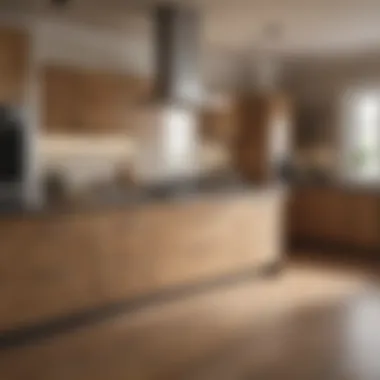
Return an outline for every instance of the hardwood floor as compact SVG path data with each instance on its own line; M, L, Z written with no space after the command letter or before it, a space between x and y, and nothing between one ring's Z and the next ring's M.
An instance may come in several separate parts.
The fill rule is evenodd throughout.
M377 276L379 265L339 265L336 260L332 263L320 261L291 259L280 276L237 283L228 287L214 289L157 305L148 306L135 312L116 317L31 345L0 351L0 378L6 380L83 380L156 379L213 380L286 379L337 380L356 379L371 380L380 378L380 363L378 359L380 350L380 294Z

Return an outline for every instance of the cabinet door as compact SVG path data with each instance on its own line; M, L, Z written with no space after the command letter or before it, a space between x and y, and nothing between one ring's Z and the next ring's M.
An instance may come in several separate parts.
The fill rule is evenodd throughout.
M319 209L315 211L320 213L320 227L321 238L328 242L339 243L349 243L351 232L350 228L352 215L350 207L350 195L340 189L330 188L332 189L326 189L320 190L320 198Z
M81 86L80 79L80 75L73 69L54 66L44 68L42 76L43 80L42 112L44 121L43 123L46 130L54 132L73 132L78 129L80 104L80 90Z
M233 141L235 130L234 109L232 105L228 106L224 106L223 108L214 109L212 108L203 110L200 115L200 120L202 137L206 140L215 141L225 144L230 145Z
M310 239L316 241L327 242L344 243L349 241L351 232L350 223L350 213L349 204L350 200L349 196L339 189L309 188L311 189L303 189L295 193L290 204L291 210L291 216L290 220L293 237L301 239Z
M135 124L137 106L149 92L150 86L150 81L121 74L75 68L55 66L45 67L42 74L43 82L42 114L44 115L44 125L47 130L55 132L87 133L112 133L125 131Z
M26 80L28 52L28 40L26 34L19 31L7 29L0 29L0 102L15 104L21 104L24 98L26 86Z
M133 125L134 109L147 89L147 84L142 80L124 75L115 73L93 72L88 72L83 74L83 83L81 91L82 100L81 121L80 123L84 131L90 132L107 133L122 132L127 130Z
M309 189L303 189L298 191L295 191L289 204L290 210L290 219L289 217L290 228L293 238L298 239L316 239L321 238L324 219L322 213L323 208L322 204L323 204L322 200L317 191Z
M82 107L80 117L81 128L85 131L101 132L111 128L111 124L113 124L115 116L112 109L113 100L114 97L112 89L111 78L106 75L88 72L83 74L83 87L81 88L82 102Z
M234 271L234 267L239 266L233 255L239 254L234 248L231 236L234 230L231 223L233 215L226 204L221 212L219 203L198 205L197 206L185 205L177 206L165 214L165 224L161 227L157 224L155 230L161 229L157 242L157 255L155 259L155 273L156 283L159 288L164 288L176 285L196 282L197 280L215 277Z
M236 147L237 165L242 173L254 180L259 181L264 181L268 180L275 175L275 168L272 162L282 161L287 158L290 142L291 112L289 103L285 98L275 95L269 97L256 95L241 98L237 106L237 120L238 130L236 138Z
M102 303L96 275L96 258L93 253L95 247L91 233L88 229L86 221L70 217L66 220L38 220L34 219L23 221L18 220L4 227L5 233L1 233L0 256L0 293L2 301L0 308L0 330L11 327L32 323L85 309Z
M367 194L351 194L351 204L350 208L352 211L351 243L357 246L361 246L369 248L380 246L380 200L378 196L371 194Z
M106 302L121 300L131 297L136 297L145 294L150 293L154 291L154 284L152 272L152 259L157 253L156 248L155 237L150 235L147 230L144 222L144 213L140 210L131 210L127 213L120 213L100 215L90 221L98 251L100 282L103 294L105 298Z

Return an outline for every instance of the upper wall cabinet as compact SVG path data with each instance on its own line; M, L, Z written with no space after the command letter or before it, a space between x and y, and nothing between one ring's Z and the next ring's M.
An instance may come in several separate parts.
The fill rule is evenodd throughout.
M28 59L28 38L26 34L21 31L10 29L0 28L0 102L16 105L19 105L23 103L25 96Z
M289 160L292 135L292 105L290 100L284 94L272 94L268 95L254 94L246 94L241 96L237 106L237 134L235 150L236 152L236 163L237 167L246 177L255 181L266 181L275 178L278 174L279 168Z
M78 99L81 87L80 76L77 71L67 68L63 69L59 67L47 67L43 73L43 84L42 99L41 103L43 108L43 125L50 131L76 131L80 126L80 113Z
M75 133L113 133L128 130L132 127L138 104L148 97L150 87L148 80L115 73L54 66L49 66L44 69L43 99L42 103L45 129L52 132Z
M148 87L144 87L144 79L129 77L125 75L97 72L82 74L81 81L81 88L78 93L81 98L78 103L82 107L80 111L80 122L83 130L106 133L109 131L122 131L133 127L136 109L148 94Z
M230 104L217 107L207 107L203 109L200 116L200 120L202 137L206 140L216 141L223 144L230 146L232 143L234 137L234 133L236 133L236 112L234 104Z

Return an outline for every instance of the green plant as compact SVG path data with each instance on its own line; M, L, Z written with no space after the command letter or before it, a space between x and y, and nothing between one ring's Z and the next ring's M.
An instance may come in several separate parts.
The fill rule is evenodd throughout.
M366 147L363 147L359 148L353 153L352 158L352 164L353 164L355 168L360 168L362 167L370 160L375 156L377 156L379 152L377 152L377 150Z

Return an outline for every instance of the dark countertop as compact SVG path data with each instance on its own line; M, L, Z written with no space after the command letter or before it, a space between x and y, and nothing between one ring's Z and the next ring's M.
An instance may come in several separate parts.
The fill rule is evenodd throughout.
M164 202L180 202L196 200L202 197L208 197L210 200L219 198L221 196L232 196L258 192L276 188L276 186L257 185L239 180L235 178L215 178L213 179L203 179L162 184L137 188L124 189L110 186L100 190L90 192L89 195L73 202L68 200L48 200L43 206L33 209L27 208L16 202L0 205L0 217L37 217L94 212L111 211L115 211L131 207L141 206L149 204L158 204Z
M296 189L328 189L333 189L350 193L356 193L380 194L380 184L358 183L351 182L347 181L335 180L328 181L298 181L291 184L291 188Z

